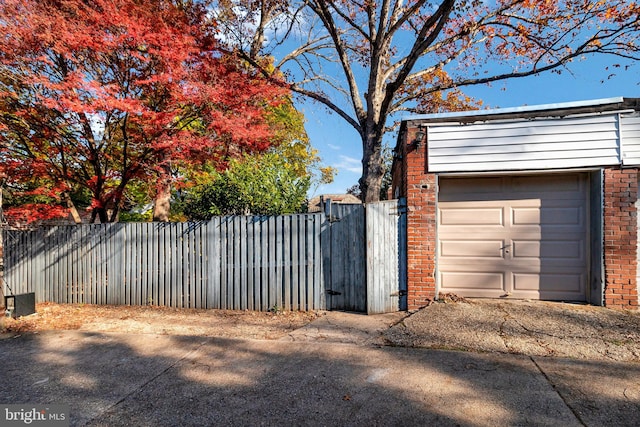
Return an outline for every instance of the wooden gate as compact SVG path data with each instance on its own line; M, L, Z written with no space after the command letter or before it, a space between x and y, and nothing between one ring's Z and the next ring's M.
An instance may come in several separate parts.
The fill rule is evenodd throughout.
M321 237L327 310L338 310L366 312L366 257L365 234L365 209L363 204L334 204L327 200L324 207L326 219Z
M326 220L322 238L325 288L327 309L366 312L370 314L406 310L406 209L403 199L377 202L363 205L332 204L329 200L325 205Z
M372 314L407 310L406 251L406 204L403 199L370 203L366 205L366 237L367 281L367 313Z

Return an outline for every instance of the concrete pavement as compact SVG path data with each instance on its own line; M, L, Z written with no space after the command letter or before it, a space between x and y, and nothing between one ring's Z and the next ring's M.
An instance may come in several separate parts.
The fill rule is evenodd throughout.
M468 426L527 425L597 426L606 425L640 425L640 364L604 361L584 361L499 354L486 354L338 343L333 340L297 340L265 341L136 334L138 335L66 331L41 333L0 341L3 368L0 372L0 403L29 403L70 404L72 425L113 426L285 425L461 425Z

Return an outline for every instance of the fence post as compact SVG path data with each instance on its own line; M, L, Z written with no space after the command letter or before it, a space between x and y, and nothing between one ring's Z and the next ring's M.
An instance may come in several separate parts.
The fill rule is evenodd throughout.
M327 290L332 289L332 273L331 250L331 244L332 240L331 233L331 199L326 199L321 198L322 215L320 231L321 248L323 283L324 281L323 292L323 304L326 310L330 310L332 307L332 299L331 295L327 295Z

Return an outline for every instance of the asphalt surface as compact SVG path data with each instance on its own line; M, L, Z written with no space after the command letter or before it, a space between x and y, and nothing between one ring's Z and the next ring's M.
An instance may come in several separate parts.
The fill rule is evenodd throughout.
M510 426L520 425L579 426L640 426L640 363L609 360L597 360L385 346L382 331L402 320L403 315L366 316L346 313L330 313L279 341L222 339L145 334L96 333L76 331L50 332L24 335L0 341L0 351L3 361L0 376L0 403L70 404L71 425L111 426L292 425L358 426L413 425Z

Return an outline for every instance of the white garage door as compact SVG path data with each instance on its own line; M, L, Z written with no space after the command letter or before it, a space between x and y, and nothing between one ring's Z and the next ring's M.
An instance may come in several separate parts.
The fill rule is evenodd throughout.
M555 174L540 176L507 176L464 178L440 178L438 205L438 269L440 292L451 292L462 296L483 297L505 297L556 300L586 300L586 287L588 275L588 214L587 182L585 174Z

